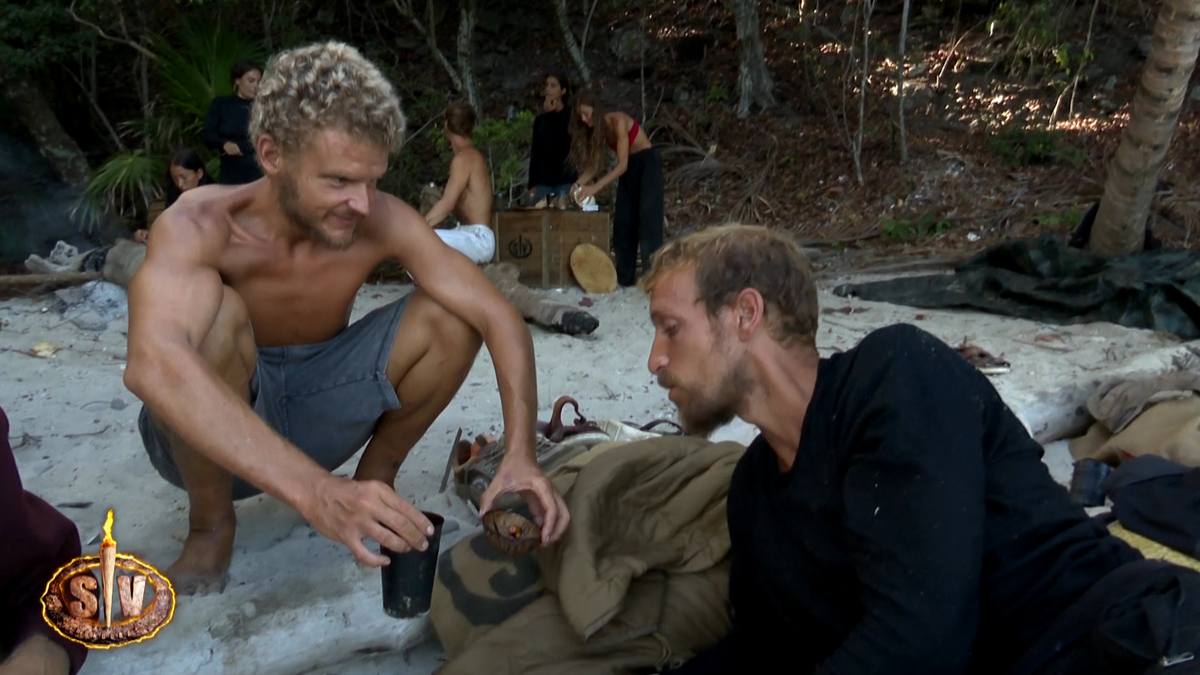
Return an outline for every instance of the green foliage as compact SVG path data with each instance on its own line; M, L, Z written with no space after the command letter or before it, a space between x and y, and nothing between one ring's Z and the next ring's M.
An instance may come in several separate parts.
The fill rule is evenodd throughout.
M729 97L728 91L726 89L723 85L714 85L710 87L707 96L709 103L717 103L727 101Z
M939 219L930 214L925 214L915 221L905 219L897 220L889 218L882 218L881 231L886 238L905 241L937 234L941 234L949 230L952 226L952 222L948 219L943 218Z
M476 124L472 140L488 162L494 194L512 195L524 189L528 159L528 151L532 141L532 128L535 115L530 111L520 111L511 120L501 119L486 119ZM449 152L449 145L443 134L440 125L432 125L428 133L435 134L434 142L440 152Z
M1068 208L1061 212L1035 216L1033 220L1037 224L1046 226L1052 228L1067 226L1074 228L1081 220L1085 210L1082 206L1076 205Z
M1094 56L1075 49L1061 39L1062 30L1073 27L1074 14L1079 10L1077 4L1060 0L1005 0L1000 3L988 24L989 35L1003 38L1004 60L1009 73L1046 76L1056 71L1070 75L1090 61Z
M84 223L87 228L97 222L108 212L128 217L142 208L148 209L155 200L161 197L167 168L164 156L138 150L113 156L93 173L82 197L72 211L73 218Z
M138 150L113 156L94 172L85 191L73 211L73 215L84 230L89 229L108 212L132 219L143 213L160 197L165 183L168 157L179 147L191 147L206 159L210 175L216 176L220 157L203 146L200 135L209 104L215 96L233 93L229 75L233 64L240 59L250 59L262 64L267 55L260 45L218 25L189 24L168 36L152 35L150 41L157 58L152 62L155 70L166 85L165 100L150 117L121 124L122 131L137 140L142 147Z
M66 4L58 0L6 0L0 3L0 68L5 71L22 70L33 70L55 62L69 61L84 47L90 44L94 36L84 32L70 19L65 10Z
M989 135L987 142L988 149L1015 166L1064 164L1073 165L1080 163L1084 158L1084 153L1071 145L1064 134L1057 131L1009 125L1001 130L998 134Z
M154 50L159 56L154 62L155 69L167 85L167 99L171 107L187 120L202 123L212 98L233 93L230 77L231 68L238 60L246 59L259 63L263 68L268 54L260 44L219 26L189 23L169 37L155 36L153 40Z

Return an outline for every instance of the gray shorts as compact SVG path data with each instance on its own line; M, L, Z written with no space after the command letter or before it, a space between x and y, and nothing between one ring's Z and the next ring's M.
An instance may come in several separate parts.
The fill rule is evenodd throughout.
M261 419L324 468L331 471L346 462L371 438L379 418L385 413L400 408L400 403L386 373L388 361L401 317L412 294L372 311L329 340L313 344L260 348L257 352L257 366L249 385L249 404ZM167 437L144 405L137 424L152 465L167 481L180 488L184 486L170 449ZM233 481L233 496L236 501L258 494L262 491L236 476Z

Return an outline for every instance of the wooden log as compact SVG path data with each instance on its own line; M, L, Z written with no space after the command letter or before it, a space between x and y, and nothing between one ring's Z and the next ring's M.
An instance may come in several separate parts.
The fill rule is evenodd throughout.
M128 289L134 275L146 255L146 245L126 239L119 239L109 250L106 255L102 273L104 279Z
M501 292L518 310L524 318L546 328L571 335L590 334L598 327L599 321L591 315L573 306L557 302L519 282L520 270L516 264L505 262L483 266L483 272Z
M7 288L25 287L45 285L57 285L55 286L78 284L100 279L102 275L98 272L64 272L66 273L34 274L0 275L0 289Z

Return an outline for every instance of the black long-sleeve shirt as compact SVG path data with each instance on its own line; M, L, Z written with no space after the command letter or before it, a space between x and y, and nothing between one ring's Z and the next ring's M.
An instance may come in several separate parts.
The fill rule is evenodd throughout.
M681 669L679 673L742 673L753 663L775 672L830 674L1004 674L1064 609L1101 577L1141 556L1074 505L1041 461L1042 451L985 377L936 337L912 326L897 325L872 332L855 348L821 360L812 401L804 417L798 454L791 471L781 472L775 455L760 435L735 469L727 504L732 550L730 593L735 628L722 644Z
M4 411L0 408L0 541L6 542L6 552L0 559L0 654L39 634L60 645L66 652L70 661L70 675L78 673L87 657L88 649L58 635L42 617L40 595L57 569L80 555L81 544L77 529L72 521L38 496L24 490L11 447L8 441L9 421Z
M540 185L547 186L559 186L573 183L579 177L567 164L570 147L569 124L571 112L569 107L564 106L562 110L542 113L535 118L533 128L527 189L532 189Z
M244 184L262 177L262 172L255 159L255 151L249 137L249 125L253 101L233 95L215 97L209 106L202 131L202 139L207 147L221 151L221 160L219 180L221 184ZM242 156L232 156L224 153L223 147L226 142L233 142L241 150Z

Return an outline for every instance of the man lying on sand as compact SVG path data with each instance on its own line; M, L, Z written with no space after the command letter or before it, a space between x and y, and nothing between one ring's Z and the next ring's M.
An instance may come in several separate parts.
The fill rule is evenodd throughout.
M706 434L737 416L762 430L735 469L727 503L732 563L729 591L735 626L724 642L674 672L678 675L757 672L838 673L1087 673L1142 673L1158 662L1188 661L1188 654L1200 655L1200 574L1159 561L1148 561L1075 505L1040 460L1044 452L981 374L939 339L911 325L894 325L869 333L856 348L821 359L815 347L819 310L809 262L787 235L760 228L733 226L700 231L661 249L643 283L656 331L648 365L675 404L688 433Z
M532 338L523 320L473 263L444 244L415 210L375 187L405 135L405 120L391 84L351 46L328 42L282 53L266 68L252 114L251 133L265 177L245 186L205 186L185 193L151 231L147 254L130 287L130 324L126 386L145 403L138 425L153 465L167 480L188 491L190 528L180 556L166 573L180 592L219 591L225 587L236 525L233 501L264 491L293 507L322 535L346 545L361 563L380 567L388 561L363 545L367 538L396 551L425 548L433 525L392 487L402 461L463 384L482 342L495 362L509 452L481 504L483 513L500 493L521 492L544 521L544 544L558 539L569 524L564 502L535 462L536 390ZM357 291L377 265L392 258L412 274L421 289L346 326ZM366 443L353 480L330 474Z

